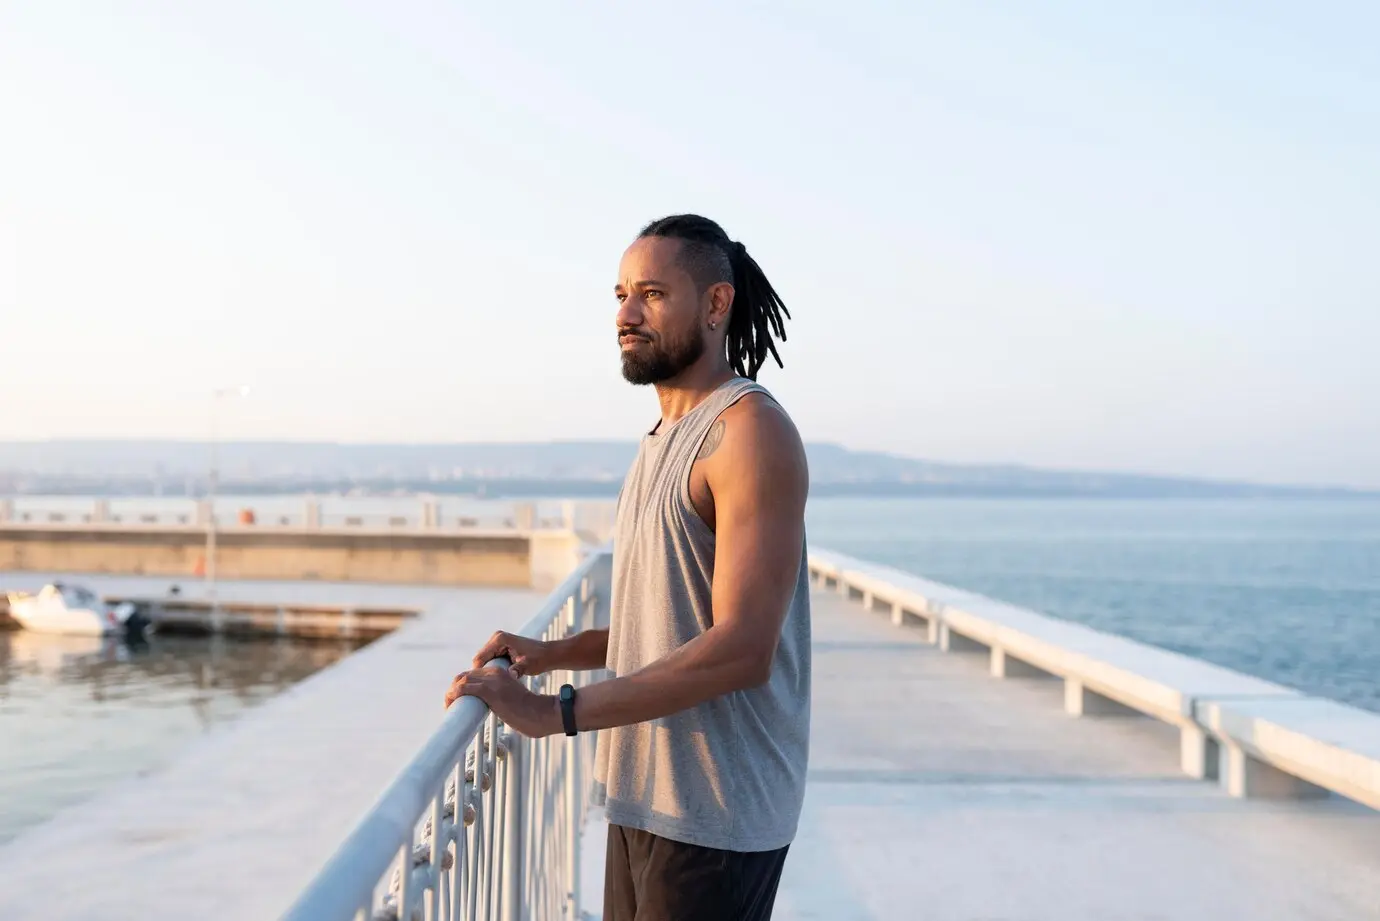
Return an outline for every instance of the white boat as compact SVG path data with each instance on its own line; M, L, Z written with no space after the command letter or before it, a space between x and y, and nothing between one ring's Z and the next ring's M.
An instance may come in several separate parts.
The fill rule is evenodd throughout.
M135 606L129 601L113 607L108 605L93 592L85 587L52 582L36 594L22 593L8 593L10 616L26 630L42 633L96 636L111 634L125 634L135 629L142 630L145 625L135 613Z

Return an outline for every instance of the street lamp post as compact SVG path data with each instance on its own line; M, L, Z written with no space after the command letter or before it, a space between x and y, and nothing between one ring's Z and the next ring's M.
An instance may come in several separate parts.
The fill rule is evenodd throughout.
M211 609L212 632L219 632L219 612L216 600L216 515L215 510L219 473L218 419L220 402L223 397L230 396L248 397L250 389L246 384L237 387L219 388L212 392L210 429L211 439L211 460L208 483L207 531L205 559L205 575L208 599Z

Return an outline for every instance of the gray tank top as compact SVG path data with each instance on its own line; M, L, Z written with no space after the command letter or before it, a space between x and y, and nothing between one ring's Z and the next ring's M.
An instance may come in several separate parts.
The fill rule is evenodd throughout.
M796 588L785 619L768 684L732 693L662 719L603 731L598 739L594 793L610 822L694 845L736 851L769 851L789 844L795 835L803 800L807 766L810 716L811 632L806 548L802 546ZM689 492L690 471L706 435L720 414L747 394L768 392L754 381L734 377L670 427L645 436L619 497L615 524L608 668L621 677L648 665L707 630L713 623L711 604L715 535L693 509Z

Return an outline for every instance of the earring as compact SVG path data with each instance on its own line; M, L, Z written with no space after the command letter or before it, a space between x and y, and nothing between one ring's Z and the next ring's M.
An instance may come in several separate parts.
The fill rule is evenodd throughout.
M716 325L713 321L708 324L710 330L714 330Z

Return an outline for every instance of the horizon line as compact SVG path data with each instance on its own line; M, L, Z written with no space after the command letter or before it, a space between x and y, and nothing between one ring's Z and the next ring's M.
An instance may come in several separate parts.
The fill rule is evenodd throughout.
M1354 494L1358 496L1380 496L1380 488L1332 483L1293 483L1215 476L1033 465L1022 462L936 460L888 451L852 448L837 440L804 441L805 446L832 447L854 455L869 455L933 466L974 470L1013 471L1052 475L1159 480L1215 486L1244 486L1275 490L1328 491ZM636 449L637 438L611 438L486 441L393 441L305 440L277 438L273 439L228 439L217 442L221 450L235 446L301 446L359 448L537 447L555 445L619 445ZM177 445L210 448L213 442L207 439L160 437L103 437L62 436L39 439L0 439L0 445L35 445L73 443L110 444Z

